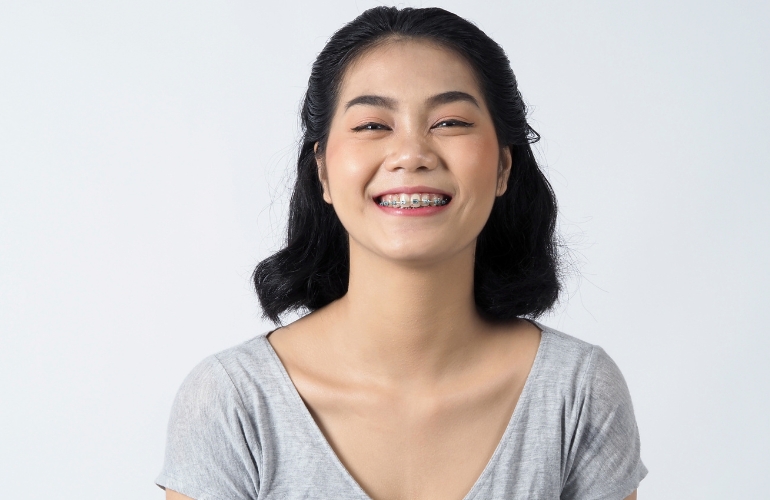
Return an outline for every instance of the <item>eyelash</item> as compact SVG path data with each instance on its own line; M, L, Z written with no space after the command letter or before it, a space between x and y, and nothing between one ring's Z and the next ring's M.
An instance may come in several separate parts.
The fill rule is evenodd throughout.
M372 131L377 130L385 130L390 128L380 123L373 122L369 122L355 127L351 129L356 132L361 131L368 130ZM372 128L376 126L378 128Z
M443 120L439 122L431 128L439 128L438 126L442 124L450 124L453 126L465 127L469 127L473 126L473 123L466 122L459 120L453 119L449 119L447 120Z
M369 122L356 127L352 128L352 131L357 132L367 130L371 131L378 130L390 130L387 126L379 123L373 122ZM439 125L446 124L449 126L470 127L475 124L471 123L453 119L449 120L443 120L439 122L431 128L443 128Z

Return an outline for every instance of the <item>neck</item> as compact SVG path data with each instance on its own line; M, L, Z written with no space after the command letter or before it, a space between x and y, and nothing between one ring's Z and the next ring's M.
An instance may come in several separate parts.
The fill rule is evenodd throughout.
M360 248L351 240L349 286L347 294L334 304L335 320L345 327L335 330L335 335L351 358L365 364L367 371L392 379L415 380L430 378L436 380L451 365L455 366L468 356L484 324L477 312L473 295L474 245L444 261L433 262L429 265L408 265L383 258Z

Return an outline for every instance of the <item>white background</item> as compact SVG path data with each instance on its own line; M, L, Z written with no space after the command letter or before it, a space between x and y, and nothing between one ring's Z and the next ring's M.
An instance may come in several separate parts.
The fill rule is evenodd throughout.
M0 20L0 497L16 499L161 499L164 493L152 483L162 464L166 424L173 396L184 376L202 358L267 330L248 282L253 266L280 246L298 130L297 112L313 59L332 32L374 3L362 0L305 2L206 2L3 2ZM532 124L544 137L537 150L560 200L562 230L574 263L562 305L545 323L604 347L620 366L630 387L641 433L643 459L651 472L640 487L640 499L755 498L768 492L770 384L768 363L770 183L770 3L758 1L508 2L438 2L475 22L506 49L532 112Z

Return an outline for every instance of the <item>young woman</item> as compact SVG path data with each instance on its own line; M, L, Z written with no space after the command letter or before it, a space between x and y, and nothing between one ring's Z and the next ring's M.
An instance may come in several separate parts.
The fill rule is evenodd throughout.
M334 34L314 64L302 112L304 130L285 248L261 263L255 271L256 288L266 316L278 323L280 314L296 309L310 312L299 320L204 360L185 380L172 409L165 466L157 481L171 499L572 499L635 499L637 486L647 472L640 458L638 433L627 388L619 370L603 350L530 320L554 305L559 288L554 237L555 199L529 148L538 135L526 123L526 111L503 49L472 24L442 9L399 9L379 7L366 12Z

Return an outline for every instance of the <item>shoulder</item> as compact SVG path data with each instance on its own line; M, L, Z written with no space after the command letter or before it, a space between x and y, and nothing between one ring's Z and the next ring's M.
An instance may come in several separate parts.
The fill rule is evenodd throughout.
M219 364L232 379L237 379L248 374L256 374L264 372L269 372L273 365L273 358L269 343L266 338L267 333L263 333L246 341L216 353L206 358L211 363L215 362Z
M196 419L200 424L221 418L223 414L242 413L245 406L242 396L244 383L247 373L254 377L255 373L264 363L259 360L258 336L246 342L206 357L195 365L185 377L178 390L172 408L172 420L189 422Z
M282 375L277 368L275 357L266 339L266 334L261 334L251 339L206 357L195 366L185 378L178 392L176 404L186 401L198 406L209 407L213 405L230 407L236 405L251 411L260 404L258 400L265 402L264 393L273 391L282 384Z
M603 350L597 346L539 323L535 323L541 330L541 342L533 369L536 371L535 376L543 387L547 387L549 391L562 395L569 400L583 388L589 373L593 368L597 357L607 356Z
M573 429L584 429L589 431L593 427L605 425L610 416L616 420L615 430L623 435L621 439L633 438L637 432L631 396L624 377L619 367L603 348L539 324L543 332L539 364L536 375L538 387L542 397L548 401L548 407L570 415L569 424Z
M252 443L259 448L260 430L278 414L286 411L287 401L291 400L283 374L274 359L265 335L261 334L245 342L206 357L194 366L181 383L172 405L168 428L169 438L178 435L181 440L189 440L191 435L217 434L227 428L238 433L247 431L257 437Z
M595 402L601 402L630 404L630 397L626 382L619 367L603 348L576 338L548 327L543 327L544 335L549 343L548 352L553 369L560 371L570 371L572 376L571 380L573 388L578 394L580 399L590 398Z
M541 368L546 374L570 380L576 390L585 389L587 385L595 384L626 385L620 370L616 364L603 348L541 324L535 323L542 329L542 340L541 345L543 353L539 353L543 359Z

